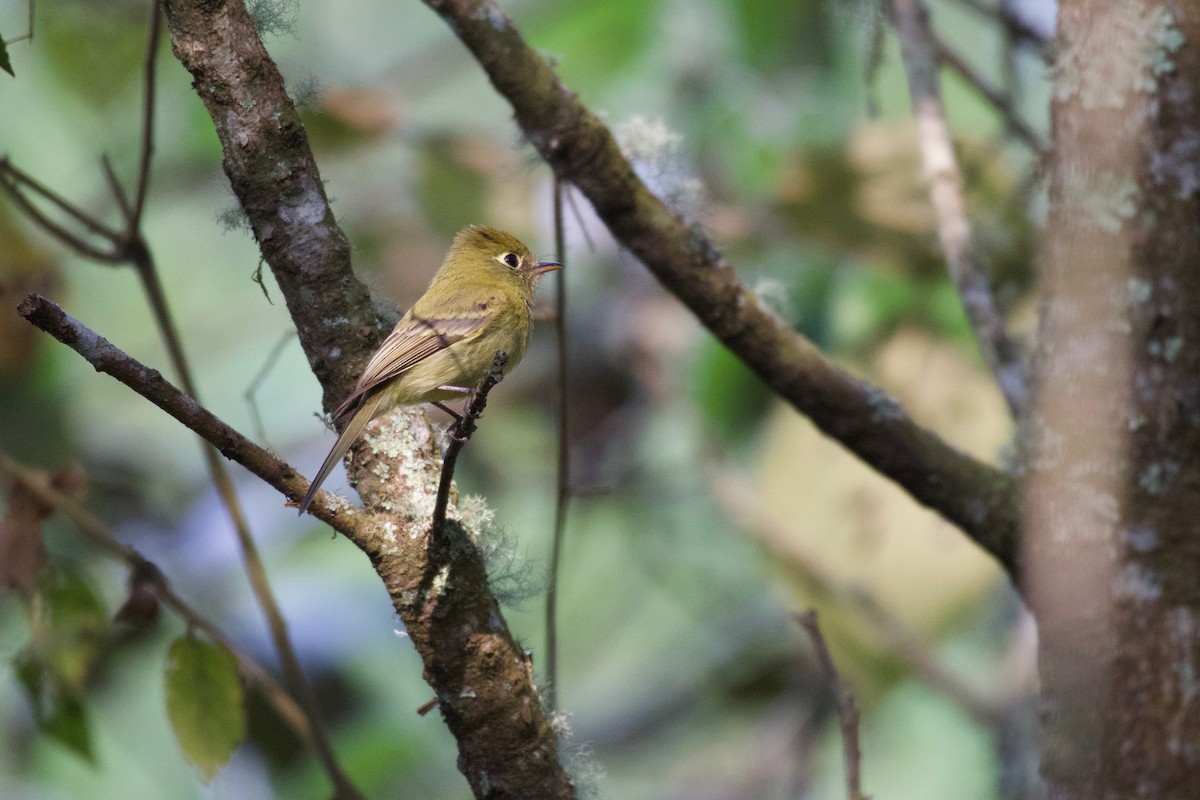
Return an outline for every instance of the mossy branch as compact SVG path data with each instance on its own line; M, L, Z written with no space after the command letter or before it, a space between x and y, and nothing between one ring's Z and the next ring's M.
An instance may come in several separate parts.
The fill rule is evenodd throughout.
M549 64L526 43L513 23L492 0L425 0L442 17L484 69L496 90L510 102L521 130L560 179L583 192L617 240L639 258L667 290L676 295L717 338L755 372L777 394L813 421L821 430L958 527L1014 573L1019 518L1016 485L1011 476L967 456L915 422L900 405L877 388L833 366L811 342L779 320L738 279L732 267L698 227L673 212L639 179L608 128L561 82Z

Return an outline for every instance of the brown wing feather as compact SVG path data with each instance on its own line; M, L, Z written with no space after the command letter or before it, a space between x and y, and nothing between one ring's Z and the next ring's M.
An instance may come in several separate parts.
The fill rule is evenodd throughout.
M453 344L481 331L494 316L494 302L489 298L474 304L471 314L437 318L420 318L409 312L381 345L369 361L353 391L334 412L335 419L339 419L359 405L362 399L374 389L397 377L421 361Z

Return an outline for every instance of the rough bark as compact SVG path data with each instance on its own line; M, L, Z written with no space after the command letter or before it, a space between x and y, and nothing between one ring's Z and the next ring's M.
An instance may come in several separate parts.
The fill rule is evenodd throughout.
M527 656L514 640L489 589L483 562L468 527L458 522L446 525L453 547L427 546L427 534L441 467L441 455L428 420L420 411L400 410L374 422L354 449L351 472L366 508L356 515L318 498L316 510L367 554L383 582L425 667L425 677L436 692L440 710L459 747L459 766L478 798L570 798L575 792L558 759L556 735L542 709ZM174 53L194 77L194 87L213 120L223 148L225 172L281 290L310 363L323 388L326 409L342 400L383 331L365 288L351 273L347 239L336 223L296 109L240 0L166 0L164 4Z
M1060 54L1054 77L1051 210L1044 251L1044 286L1038 392L1029 431L1033 444L1029 464L1024 562L1030 603L1038 620L1044 725L1043 772L1053 798L1192 798L1200 796L1200 447L1200 205L1200 10L1195 3L1093 0L1063 0L1059 14Z

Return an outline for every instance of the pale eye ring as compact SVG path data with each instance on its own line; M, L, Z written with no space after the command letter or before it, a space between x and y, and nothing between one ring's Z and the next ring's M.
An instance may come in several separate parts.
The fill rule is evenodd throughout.
M518 257L515 253L507 253L503 255L501 260L509 267L515 269L519 267L520 261Z

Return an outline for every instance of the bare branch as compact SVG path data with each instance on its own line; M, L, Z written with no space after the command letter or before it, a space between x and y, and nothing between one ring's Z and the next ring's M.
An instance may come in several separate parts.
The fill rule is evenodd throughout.
M159 372L142 364L66 313L56 304L35 293L25 298L17 307L18 314L73 349L99 371L111 376L141 395L217 448L224 456L240 464L295 502L304 496L308 483L294 468L258 446L227 425L163 378ZM320 492L312 507L314 515L331 525L351 539L365 538L371 534L365 518L328 492Z
M1045 152L1046 144L1040 135L1020 116L1009 97L994 87L964 58L955 50L930 32L930 40L934 45L937 61L954 71L1002 116L1008 129L1027 145L1036 155Z
M558 443L556 481L556 499L548 573L545 612L545 670L547 707L557 710L558 668L557 606L559 575L565 531L567 509L571 495L569 462L570 450L569 428L568 363L565 276L560 271L555 281L555 309L554 326L556 339L558 402ZM556 177L554 198L555 260L566 264L564 224L564 196L570 190Z
M143 98L142 121L138 172L133 204L127 217L129 229L134 232L139 229L145 205L149 182L149 176L154 148L154 116L156 93L156 62L162 26L162 16L159 0L151 0L148 36L143 68Z
M963 192L961 175L946 121L939 88L935 45L921 0L892 0L890 6L901 45L917 127L918 142L933 205L938 221L938 234L948 267L983 356L993 373L1014 417L1019 417L1026 403L1029 384L1026 368L1018 348L1007 332L1005 322L997 307L986 275L977 262Z
M119 263L121 259L117 234L89 215L85 214L60 196L14 165L5 155L0 158L0 186L27 217L53 237L80 255L107 264ZM89 242L49 216L26 193L39 196L62 211L108 243L108 249L103 249Z
M863 800L860 775L861 755L859 744L859 713L852 694L845 686L837 670L820 629L816 612L812 609L796 614L796 618L800 625L805 628L811 638L818 661L834 695L841 721L847 789L850 800Z
M488 392L504 378L503 369L509 359L508 354L498 350L494 356L491 366L480 384L471 396L462 414L448 436L449 441L444 458L430 528L431 543L445 547L445 542L441 541L444 531L451 487L457 459L459 454L476 429L476 423L486 407Z
M1012 571L1016 541L1017 507L1014 481L1006 475L963 454L912 421L905 411L881 390L832 366L812 343L783 323L738 281L732 268L699 229L673 213L636 175L608 129L557 77L549 65L521 37L515 26L492 0L425 0L442 17L485 69L495 88L512 104L518 125L559 177L587 197L615 237L647 266L667 289L680 298L720 341L755 371L772 390L809 417L818 427L925 504L961 528Z

